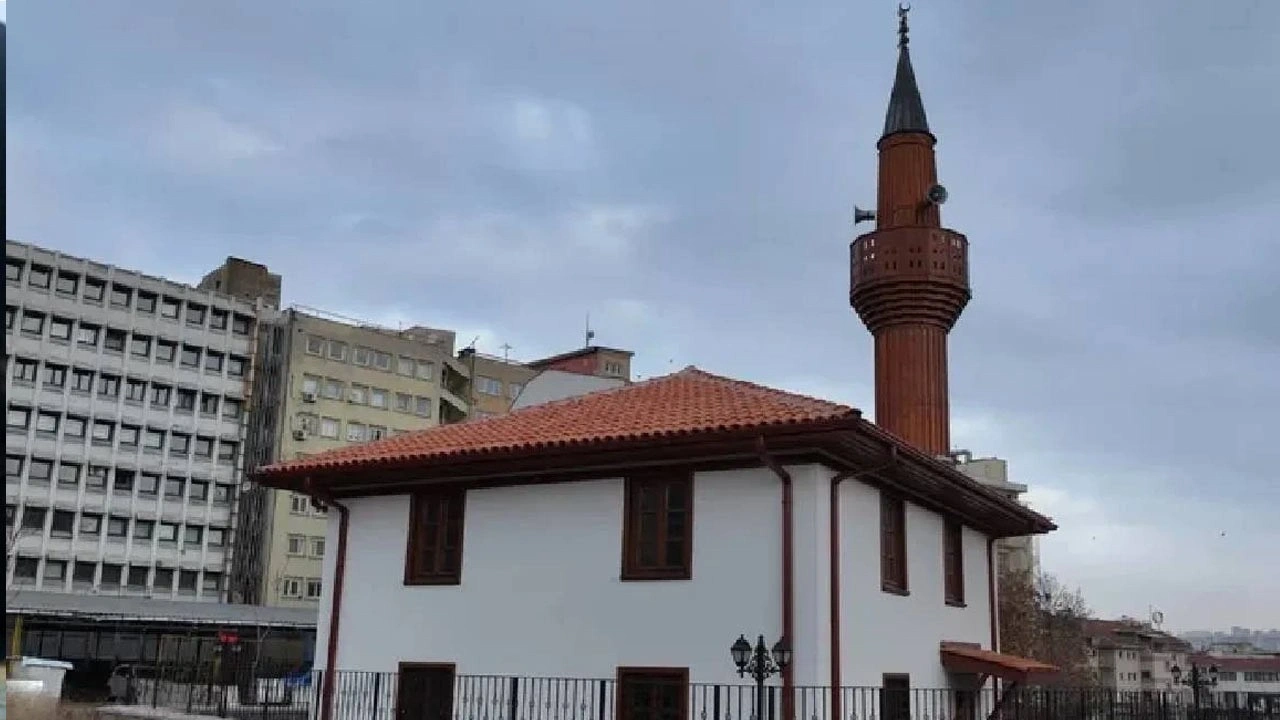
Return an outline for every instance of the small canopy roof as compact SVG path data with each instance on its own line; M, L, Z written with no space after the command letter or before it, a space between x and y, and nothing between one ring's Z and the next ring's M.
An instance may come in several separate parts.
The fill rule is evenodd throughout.
M973 673L992 676L1007 680L1023 683L1035 678L1049 677L1060 672L1057 667L1038 661L983 649L975 644L943 641L940 649L942 665L949 671L960 673Z

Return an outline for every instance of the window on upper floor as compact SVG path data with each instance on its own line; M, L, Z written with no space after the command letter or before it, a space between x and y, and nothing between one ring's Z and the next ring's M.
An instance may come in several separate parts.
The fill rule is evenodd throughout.
M475 379L475 387L478 392L486 395L499 396L502 394L503 386L502 382L497 379L484 376L477 376Z
M623 563L621 576L623 580L652 580L687 579L691 578L693 502L693 479L691 473L683 470L631 477L626 480L624 508Z
M211 330L225 331L228 323L228 311L223 309L215 308L211 308L209 318L209 326Z
M79 276L74 273L66 271L60 271L57 276L55 283L55 291L61 294L74 295L79 291Z
M133 294L132 288L117 283L113 283L110 290L109 301L113 307L126 308L130 306Z
M83 296L86 301L96 304L100 304L104 300L106 283L102 279L86 276L83 283Z
M907 569L906 542L905 502L901 499L881 490L880 511L880 538L882 591L906 594L909 590Z
M154 314L156 309L158 298L155 293L139 290L136 297L135 307L139 313L146 314Z
M46 266L31 264L28 275L28 284L32 287L48 290L51 286L52 270Z
M6 267L6 280L10 282L20 282L24 266L24 262L18 259L6 257L5 261Z
M415 493L412 497L405 578L405 585L439 585L456 584L460 582L464 525L465 490L439 490Z
M964 566L963 559L963 530L961 524L955 520L947 519L944 524L943 543L944 577L944 590L946 604L961 606L965 604Z

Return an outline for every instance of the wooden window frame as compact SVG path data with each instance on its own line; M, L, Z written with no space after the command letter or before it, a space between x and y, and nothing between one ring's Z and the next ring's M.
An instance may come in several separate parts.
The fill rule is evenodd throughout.
M955 607L965 607L964 546L964 533L963 526L959 521L952 518L945 518L943 532L943 557L944 595L946 604Z
M690 700L689 669L685 667L654 667L633 666L617 668L615 679L615 719L620 720L632 720L627 706L624 702L627 681L650 679L666 681L674 681L680 687L680 699L678 703L678 720L689 720Z
M691 470L675 470L640 474L626 477L624 485L622 558L620 579L624 581L689 580L692 576L693 532L695 519L694 496L694 475ZM639 509L637 497L643 487L652 484L684 483L686 493L683 556L675 563L668 562L657 567L642 567L639 562ZM664 500L659 517L659 533L658 544L665 552L668 509Z
M404 582L407 586L442 585L460 585L464 552L466 491L462 487L414 492L411 496L409 527L406 552ZM450 523L457 523L457 560L454 567L427 571L416 566L424 525L422 514L426 512L428 499L454 503L448 516L437 531L437 561L442 562L441 540L449 533Z
M906 501L900 497L882 490L880 496L880 559L882 591L902 595L909 595L909 579L907 549ZM891 547L896 552L891 556L889 552Z

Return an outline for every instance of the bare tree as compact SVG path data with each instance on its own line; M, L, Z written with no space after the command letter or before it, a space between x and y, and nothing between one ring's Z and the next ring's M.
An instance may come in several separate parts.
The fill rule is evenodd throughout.
M999 576L999 603L1000 643L1002 651L1052 664L1062 670L1055 682L1075 686L1093 685L1095 681L1089 661L1085 622L1091 615L1080 590L1069 590L1050 574L1006 570Z
M33 530L15 525L7 529L6 546L6 604L11 603L21 591L14 582L9 579L13 576L18 554L18 544L24 535L33 534Z

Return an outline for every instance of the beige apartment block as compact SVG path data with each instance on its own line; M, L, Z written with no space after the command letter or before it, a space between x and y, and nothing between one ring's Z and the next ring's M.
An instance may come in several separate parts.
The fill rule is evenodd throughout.
M459 361L468 367L472 380L469 400L476 419L507 414L527 382L545 370L556 370L603 378L613 378L630 382L633 352L614 348L590 346L530 362L522 362L479 353L468 347L459 352Z
M1085 634L1089 647L1089 661L1100 685L1120 693L1189 691L1175 682L1173 671L1175 665L1184 671L1189 668L1188 657L1192 650L1189 643L1159 629L1149 623L1126 617L1116 620L1086 620Z
M952 451L952 459L957 463L956 467L974 480L1017 501L1028 489L1026 485L1009 481L1007 461L996 457L974 458L971 452L966 450ZM1037 572L1039 567L1038 547L1034 536L1001 538L996 544L996 561L998 571Z
M464 421L468 416L469 367L454 357L454 332L422 327L399 330L383 328L313 310L294 308L282 312L263 336L261 381L255 389L256 412L249 431L247 463L254 468L277 461L299 458L349 444L362 443L439 424ZM236 600L274 606L315 606L320 595L327 518L302 495L256 488L246 494L246 524L259 529L258 538L244 532L241 561L232 576Z

